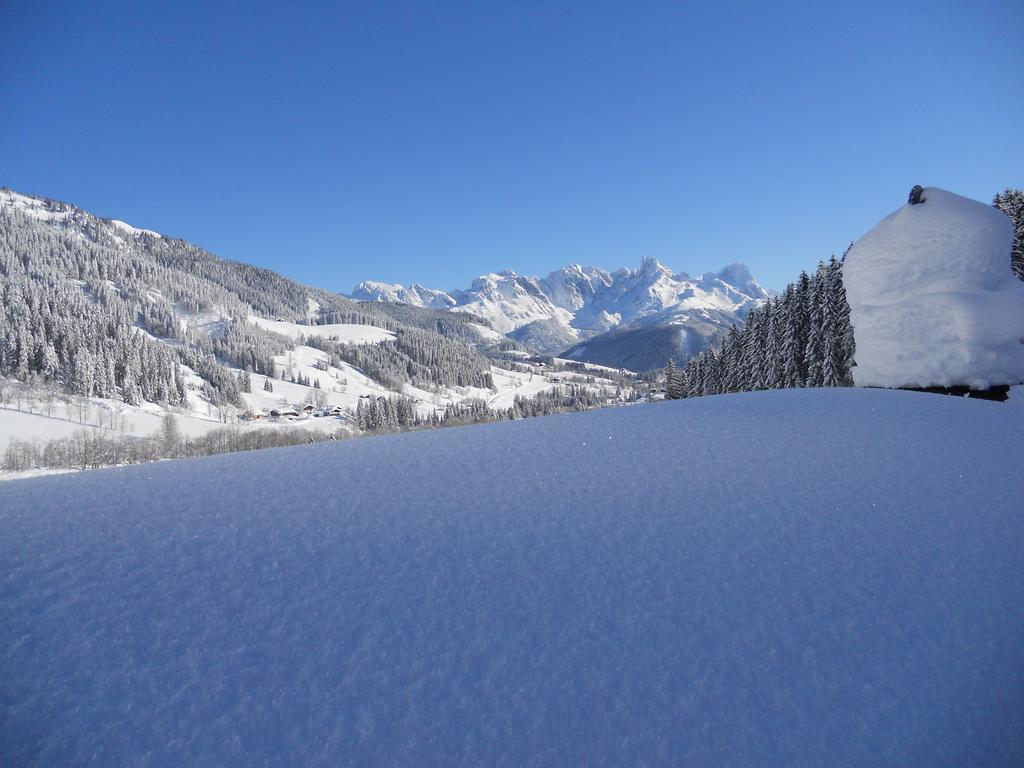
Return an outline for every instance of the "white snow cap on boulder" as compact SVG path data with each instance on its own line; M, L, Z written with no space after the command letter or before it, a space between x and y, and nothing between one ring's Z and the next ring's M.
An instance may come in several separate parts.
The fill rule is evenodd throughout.
M1007 216L991 206L933 187L923 189L920 204L909 204L890 214L852 246L845 259L843 276L856 345L853 375L856 386L903 387L968 386L974 389L1024 382L1024 284L1011 271L1012 226Z

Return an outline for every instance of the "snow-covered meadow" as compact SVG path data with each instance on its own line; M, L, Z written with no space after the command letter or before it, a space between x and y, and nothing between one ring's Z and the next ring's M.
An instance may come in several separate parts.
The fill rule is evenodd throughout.
M6 483L0 490L0 679L4 680L0 753L9 765L950 765L1019 765L1024 758L1024 517L1021 502L1024 408L893 390L809 389L727 395L524 421L222 456Z
M241 394L244 408L216 408L201 396L202 379L186 366L181 366L190 390L188 408L168 408L145 402L132 406L111 398L53 396L46 403L43 392L20 387L25 394L23 403L0 401L0 456L14 440L39 443L66 438L84 430L108 437L148 437L160 432L165 416L174 415L180 434L194 438L229 424L242 429L301 428L327 434L358 431L350 415L361 401L398 394L344 361L337 367L328 364L330 356L321 350L301 344L274 359L284 375L320 383L320 389L277 378L270 378L271 390L264 389L268 376L251 373L251 392ZM518 395L529 398L581 380L580 373L569 368L570 361L556 361L554 366L538 364L516 366L513 370L491 366L493 388L444 387L428 390L405 384L399 393L411 399L419 416L426 418L448 406L472 399L484 401L493 412L512 407ZM294 336L319 329L336 337L340 333L351 343L375 343L392 335L372 326L343 325L306 326L277 322L278 330L295 331ZM589 392L612 400L616 395L617 381L605 377L618 372L598 366L588 366L585 370L592 382L581 385ZM245 411L262 416L276 410L297 410L312 402L320 402L325 410L342 409L337 416L305 415L269 419L245 420ZM33 472L10 472L0 469L0 481L37 474ZM12 392L20 386L15 380L0 378L0 386ZM236 367L224 366L236 374L242 373Z
M304 325L278 320L270 320L251 315L248 321L266 330L293 339L297 339L301 336L310 337L332 338L341 342L353 344L372 343L395 339L395 334L382 328L366 325L343 324Z

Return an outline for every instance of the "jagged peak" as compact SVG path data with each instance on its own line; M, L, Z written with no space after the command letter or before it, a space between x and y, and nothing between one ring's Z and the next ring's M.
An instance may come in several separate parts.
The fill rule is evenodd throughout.
M641 263L640 268L641 272L649 273L650 272L664 272L671 273L671 271L660 262L656 257L648 255L643 257Z
M752 274L746 264L739 262L734 262L722 268L716 275L725 282L738 287L753 280Z

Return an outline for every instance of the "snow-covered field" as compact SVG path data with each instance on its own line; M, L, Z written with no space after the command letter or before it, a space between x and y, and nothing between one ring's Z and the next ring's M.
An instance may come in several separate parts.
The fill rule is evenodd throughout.
M321 350L301 345L274 360L291 376L301 376L320 383L320 389L271 378L272 392L264 389L267 376L251 373L252 392L241 395L247 408L255 413L268 413L273 410L298 409L320 396L326 408L341 407L346 413L338 417L301 416L250 422L240 418L242 411L233 408L224 414L203 400L198 391L201 379L183 365L190 387L190 408L165 410L152 402L130 407L119 401L99 398L74 399L70 408L67 402L56 402L48 409L36 399L19 410L12 405L0 409L0 458L10 442L16 439L42 442L67 437L85 428L111 436L126 434L139 437L154 435L160 430L164 416L169 412L175 416L181 435L196 437L229 424L252 430L285 426L329 432L354 427L346 411L355 411L361 399L396 396L395 393L348 364L321 370L317 364L326 364L329 356ZM430 391L406 385L402 394L413 399L420 416L428 417L434 412L442 412L447 405L473 398L485 401L493 411L512 407L516 396L532 397L572 381L577 374L571 371L556 371L544 366L534 366L537 372L491 367L494 389L464 387L446 388ZM585 385L589 391L613 398L617 387L613 381L601 378L602 371L592 365L596 383ZM0 470L0 480L24 477L26 473L10 473ZM350 326L377 331L368 326Z
M74 403L69 411L64 403L55 404L48 416L42 405L36 404L31 412L10 407L0 409L0 452L13 439L36 440L43 441L66 437L82 429L138 436L147 436L157 432L167 411L150 402L141 407L127 406L117 401L91 397L86 401L79 398L76 403L88 403L85 413ZM205 404L197 404L196 410L187 411L178 409L171 411L178 420L181 433L188 436L198 436L210 430L224 425L212 409L208 415L201 410Z
M352 344L373 343L395 339L395 334L384 329L369 325L347 324L303 325L290 322L265 319L254 315L249 317L250 322L266 330L294 339L304 336L309 337L334 338L339 341Z
M764 392L688 400L524 421L231 455L13 482L0 485L0 676L3 700L0 752L9 765L783 765L998 766L1024 763L1024 520L1020 498L1024 408L907 392L838 389Z

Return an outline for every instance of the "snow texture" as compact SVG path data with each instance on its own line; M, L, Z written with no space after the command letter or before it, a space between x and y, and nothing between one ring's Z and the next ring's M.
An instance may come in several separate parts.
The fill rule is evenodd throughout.
M392 332L371 325L343 324L301 325L292 322L269 320L251 314L248 321L264 329L294 339L304 336L309 337L332 338L345 343L356 344L366 344L394 340L396 335Z
M902 207L882 221L855 244L845 258L843 275L856 344L854 380L858 386L913 387L966 385L976 389L1024 382L1024 284L1011 273L1012 227L1008 218L994 207L936 188L925 188L921 204Z
M503 423L9 482L0 485L0 756L11 766L96 765L398 765L1003 766L1024 764L1024 518L1021 514L1019 457L1024 453L1024 410L1000 404L906 392L840 389L747 393Z

